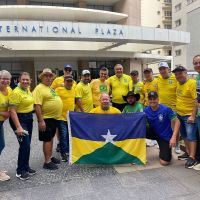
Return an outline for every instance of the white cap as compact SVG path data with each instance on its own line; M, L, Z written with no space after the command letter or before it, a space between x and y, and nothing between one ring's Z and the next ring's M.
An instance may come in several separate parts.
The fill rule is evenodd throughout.
M167 62L160 62L158 66L158 68L162 67L169 68L169 66Z
M83 70L82 73L83 76L87 74L90 74L90 71L88 70Z

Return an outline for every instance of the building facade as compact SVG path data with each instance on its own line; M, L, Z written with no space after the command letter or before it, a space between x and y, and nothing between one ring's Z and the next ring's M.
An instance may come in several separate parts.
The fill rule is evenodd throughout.
M200 1L198 0L174 0L172 4L173 20L173 28L174 30L190 32L191 40L190 44L186 45L179 46L173 47L173 51L174 63L176 65L182 65L186 67L190 70L194 70L193 69L192 59L194 55L200 54L200 42L199 38L200 32Z
M141 0L141 26L145 26L158 28L165 29L172 29L172 1L170 0L159 0L161 1L155 0L150 0L152 1L146 0ZM172 49L171 45L167 46L163 46L163 48L153 49L148 53L164 56L172 56ZM149 63L148 67L152 68L155 74L159 73L158 68L158 61L154 62L156 63ZM169 64L171 65L172 60L168 60Z
M30 72L33 78L33 83L36 84L38 75L44 67L48 67L52 69L59 75L62 73L63 65L67 63L72 65L75 78L79 75L82 69L90 69L92 73L92 77L95 78L100 67L105 66L110 69L110 76L113 72L113 68L116 63L121 63L124 67L125 73L129 74L132 69L136 69L140 71L150 62L162 60L171 60L170 56L147 53L151 50L170 45L182 45L190 42L190 36L187 32L172 31L167 29L152 27L148 27L142 26L141 9L141 0L53 0L0 0L0 69L8 69L13 75L13 80L17 77L20 71L26 71Z

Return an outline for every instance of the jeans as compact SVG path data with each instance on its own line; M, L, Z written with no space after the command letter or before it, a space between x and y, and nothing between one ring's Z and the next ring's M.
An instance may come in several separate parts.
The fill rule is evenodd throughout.
M195 123L187 123L187 118L188 120L189 116L183 116L177 115L177 116L180 121L180 133L182 138L185 139L186 139L191 142L193 141L197 141L197 134L196 136L197 128L197 124Z
M18 137L16 133L15 134L18 140L19 146L18 158L17 169L17 174L21 174L22 172L26 172L28 171L30 167L29 167L30 149L32 135L33 123L33 117L32 113L17 113L19 121L21 125L24 130L28 131L29 135L22 136ZM10 117L10 123L11 127L15 133L16 128L13 122Z
M4 132L3 125L3 121L0 121L0 155L5 146Z
M58 128L60 135L60 143L61 155L67 153L69 153L69 137L68 128L67 121L59 120L58 121Z

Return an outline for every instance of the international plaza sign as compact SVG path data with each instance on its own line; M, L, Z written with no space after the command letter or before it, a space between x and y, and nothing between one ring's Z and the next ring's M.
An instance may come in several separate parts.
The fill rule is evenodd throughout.
M118 25L101 24L87 23L65 22L51 22L43 21L45 22L39 21L0 21L0 37L27 37L64 37L68 38L79 37L83 37L92 35L98 37L98 36L119 38L124 36L126 30L122 26Z
M61 40L92 41L98 41L102 42L107 41L112 42L137 43L160 44L175 45L179 45L186 44L190 42L190 34L186 32L164 29L155 28L151 27L131 26L115 24L88 23L78 22L67 22L63 21L59 22L43 21L20 21L14 20L12 21L0 21L0 40Z

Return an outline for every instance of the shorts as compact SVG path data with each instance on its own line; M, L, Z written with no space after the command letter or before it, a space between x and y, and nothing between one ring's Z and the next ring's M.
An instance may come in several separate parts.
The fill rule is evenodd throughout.
M52 118L47 118L49 119L44 119L44 120L46 124L46 130L44 132L40 131L39 132L39 140L45 142L50 142L54 137L56 132L57 124L57 120Z
M197 125L196 123L192 123L192 124L187 123L187 118L188 120L189 116L183 116L177 115L178 118L180 122L180 133L182 138L192 142L193 141L197 141L197 133L196 135L197 129Z
M159 146L159 150L160 150L159 154L159 158L164 161L169 162L171 161L172 157L172 149L171 149L169 141L167 141L163 139L156 134L152 131L150 129L148 130L147 128L147 132L146 137L148 139L156 140Z
M3 125L3 121L0 121L0 155L5 146L4 132Z

